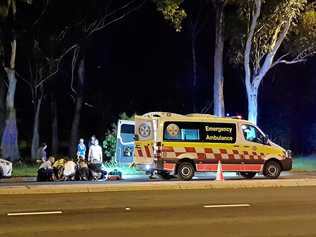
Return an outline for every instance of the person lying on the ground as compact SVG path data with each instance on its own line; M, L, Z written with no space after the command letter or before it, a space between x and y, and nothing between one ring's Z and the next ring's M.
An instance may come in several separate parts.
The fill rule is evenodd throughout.
M49 157L47 161L42 162L38 170L37 181L54 181L54 173L52 164L54 163L55 159L56 158L52 157L53 156Z
M64 176L64 180L73 180L75 179L76 171L76 163L71 159L67 161L64 165L64 170L63 174Z
M103 164L101 163L89 163L88 168L89 166L90 173L92 177L92 179L96 180L99 179L104 179L107 174L107 172L104 168L103 170Z

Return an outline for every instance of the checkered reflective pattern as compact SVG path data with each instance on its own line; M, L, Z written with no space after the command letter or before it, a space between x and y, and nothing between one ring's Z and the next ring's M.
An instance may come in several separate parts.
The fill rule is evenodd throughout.
M232 160L240 160L238 159L247 160L259 160L264 159L264 153L259 153L254 151L252 152L246 151L242 151L235 149L227 150L229 149L211 148L206 148L184 147L174 147L166 146L162 148L162 158L176 158L179 156L183 154L190 154L190 156L196 159L200 160L209 159L213 159L217 160L221 159Z

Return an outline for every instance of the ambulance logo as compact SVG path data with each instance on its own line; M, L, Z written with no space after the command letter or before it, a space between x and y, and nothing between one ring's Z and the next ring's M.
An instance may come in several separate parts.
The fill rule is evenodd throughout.
M180 130L178 126L179 125L173 124L169 124L166 129L168 133L171 137L176 137L178 134Z
M145 138L150 136L151 132L151 129L149 125L145 123L144 123L140 125L138 131L139 129L139 133L142 137L146 137Z

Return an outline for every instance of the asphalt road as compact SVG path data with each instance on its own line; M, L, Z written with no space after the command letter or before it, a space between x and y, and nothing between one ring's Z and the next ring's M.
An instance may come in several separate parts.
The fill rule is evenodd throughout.
M97 184L112 183L141 182L162 182L167 181L156 176L155 179L149 179L147 175L123 175L123 180L117 181L106 181L102 180L96 181L68 181L46 182L36 182L36 177L20 178L22 177L14 177L6 179L0 179L0 186L9 186L30 185L45 185L49 184L53 185L76 184L85 184L90 183ZM316 172L282 172L279 179L316 179ZM256 175L254 179L248 180L232 172L225 172L224 175L226 180L245 180L249 181L254 180L263 180L267 178L262 175ZM197 173L193 180L194 181L205 181L214 180L216 177L216 173ZM169 181L178 180L175 178Z
M316 236L316 187L300 187L296 188L227 189L223 190L191 190L169 191L123 192L36 195L0 195L0 236L46 237L81 236L125 236L129 237L154 236L196 236L237 237L241 236L250 237L258 236L263 237L273 236L278 237L288 236L311 237ZM61 214L43 215L8 216L8 214L24 212L38 212L40 211L59 211ZM212 205L243 204L240 206L214 206Z

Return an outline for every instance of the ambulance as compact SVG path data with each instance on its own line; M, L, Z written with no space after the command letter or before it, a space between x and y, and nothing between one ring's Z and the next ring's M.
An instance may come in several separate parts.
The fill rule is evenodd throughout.
M135 141L134 162L135 166L142 170L165 173L178 176L182 180L191 180L196 172L216 172L219 161L221 161L223 172L236 172L246 178L253 178L258 172L269 178L278 178L281 172L291 170L292 164L291 151L286 150L274 143L255 125L248 121L232 117L218 117L207 114L193 114L183 115L166 112L152 112L139 116L135 116Z

